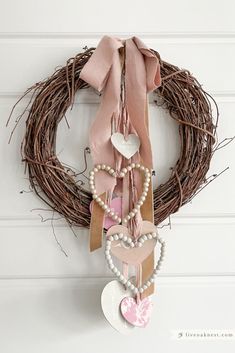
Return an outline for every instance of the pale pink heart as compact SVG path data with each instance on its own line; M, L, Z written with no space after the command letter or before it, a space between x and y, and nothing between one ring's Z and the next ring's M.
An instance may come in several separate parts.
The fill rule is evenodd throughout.
M122 198L120 197L116 197L112 199L109 206L111 210L115 212L121 217L122 213ZM110 217L106 216L104 220L104 228L107 230L111 227L115 225L117 223ZM93 201L90 204L90 211L92 214Z
M132 325L138 327L146 327L150 319L150 318L152 311L153 305L151 300L149 296L138 302L133 298L131 297L126 297L121 301L120 308L122 314L126 321Z
M112 241L110 250L113 255L121 261L127 263L131 265L137 265L142 263L153 251L156 244L156 239L149 239L144 242L141 248L134 248L124 247L122 240ZM128 229L124 226L120 225L117 225L112 227L108 230L107 235L108 236L119 233L123 233L125 235L130 236ZM141 235L146 234L153 232L156 232L156 228L153 223L147 221L143 221L141 229Z

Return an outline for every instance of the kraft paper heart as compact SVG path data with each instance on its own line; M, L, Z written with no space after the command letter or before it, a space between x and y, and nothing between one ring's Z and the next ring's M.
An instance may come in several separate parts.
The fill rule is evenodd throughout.
M129 159L139 150L140 144L140 140L138 136L134 134L132 134L128 135L126 139L125 139L124 135L118 132L115 133L111 135L111 141L113 145L119 153L123 155L125 158Z
M111 326L119 332L126 335L131 333L133 331L134 327L127 322L122 315L120 311L120 303L122 299L129 295L128 291L117 281L113 280L106 285L103 290L101 297L101 306L105 317Z
M131 297L127 297L122 300L120 307L121 312L126 321L130 323L131 325L139 327L146 327L150 319L152 311L153 305L151 300L148 295L145 299L138 301L137 303L135 299Z
M156 238L151 237L153 238L145 240L139 248L139 246L131 247L130 244L126 243L122 240L116 240L112 241L110 250L112 254L121 261L127 263L131 265L137 265L142 263L153 251L156 244ZM125 226L117 225L110 228L107 233L107 237L114 234L120 234L126 235L129 239L130 235L128 230ZM144 220L141 229L141 235L143 236L150 233L156 234L156 228L153 223Z

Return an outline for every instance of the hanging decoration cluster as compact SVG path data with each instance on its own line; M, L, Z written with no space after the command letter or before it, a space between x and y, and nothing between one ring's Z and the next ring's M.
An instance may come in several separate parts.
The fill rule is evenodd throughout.
M88 49L68 60L66 66L59 69L50 77L30 88L25 94L33 93L28 106L29 112L26 123L26 132L22 145L22 155L27 167L31 187L52 209L62 215L71 226L89 227L90 245L90 252L102 247L103 236L105 243L105 258L116 279L106 286L102 294L102 306L105 316L114 327L122 332L127 332L136 327L145 327L149 321L152 305L150 296L154 291L155 279L161 268L165 253L165 242L158 234L156 226L193 198L207 183L206 175L212 158L217 122L212 120L211 98L190 73L162 60L156 51L147 47L139 38L135 37L125 40L104 36L97 47ZM78 90L92 87L101 93L101 102L96 116L89 133L90 150L94 166L89 175L90 192L76 182L76 172L61 162L56 155L56 137L58 125L74 102L75 95ZM168 110L170 116L178 123L181 146L180 155L168 181L152 190L153 161L149 133L148 92L156 93L156 104L160 104ZM110 297L116 308L110 312ZM158 259L154 260L155 248Z

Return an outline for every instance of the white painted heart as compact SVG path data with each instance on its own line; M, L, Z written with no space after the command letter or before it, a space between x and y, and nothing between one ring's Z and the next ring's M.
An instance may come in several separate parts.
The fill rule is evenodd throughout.
M140 140L138 136L134 134L132 134L128 135L126 139L125 139L124 135L118 132L115 133L111 135L111 141L113 145L117 150L120 154L122 154L125 158L129 159L139 150L140 144Z
M121 233L117 233L108 237L106 242L105 251L105 255L108 265L111 270L121 283L127 287L135 294L139 293L143 293L147 288L151 286L152 283L154 283L155 278L159 271L164 258L165 252L165 243L163 239L159 238L156 233L150 233L142 235L136 240L133 242L132 238L125 235ZM110 253L111 247L111 242L118 240L122 240L123 246L127 247L129 246L131 250L134 247L141 247L145 242L152 239L156 239L160 244L160 256L154 269L151 275L141 287L137 287L129 280L123 276L123 275L113 263L112 257Z
M151 174L148 168L138 163L131 163L125 167L119 172L115 170L109 166L104 164L100 165L100 164L96 165L90 172L89 181L90 187L94 200L100 205L107 215L117 222L118 224L122 222L123 223L127 223L131 218L135 217L135 215L143 204L146 198L149 188L151 178ZM96 191L95 184L95 173L99 173L97 172L102 171L109 173L112 176L118 178L124 178L126 174L133 169L137 169L142 172L144 172L145 178L144 177L143 189L142 193L137 203L131 211L122 219L119 216L116 212L111 210L109 206L99 197Z
M124 298L131 294L116 280L113 280L107 284L104 288L102 292L101 299L101 305L103 313L105 317L111 326L119 332L126 335L133 332L134 326L130 325L121 313L120 308L120 304Z

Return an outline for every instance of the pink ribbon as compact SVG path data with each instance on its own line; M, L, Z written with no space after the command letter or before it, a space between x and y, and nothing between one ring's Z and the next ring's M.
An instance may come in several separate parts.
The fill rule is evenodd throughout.
M115 169L116 165L115 154L110 138L112 133L112 120L118 121L120 114L121 74L122 70L121 66L119 49L125 46L125 102L131 128L139 137L141 144L139 153L141 158L144 162L145 166L152 168L152 155L148 129L145 118L145 114L147 94L157 88L161 83L159 60L154 54L139 38L135 37L126 40L122 40L114 37L104 36L101 40L93 54L81 71L80 78L100 92L102 91L102 99L95 119L91 127L89 139L90 143L91 152L94 164L107 164ZM98 173L96 177L96 189L98 194L108 191L113 191L117 181L107 173Z

